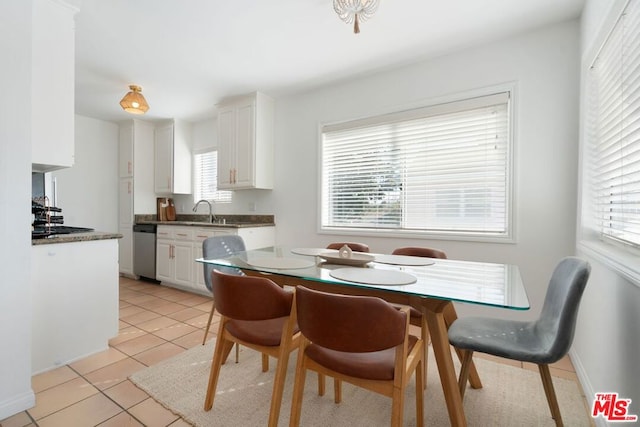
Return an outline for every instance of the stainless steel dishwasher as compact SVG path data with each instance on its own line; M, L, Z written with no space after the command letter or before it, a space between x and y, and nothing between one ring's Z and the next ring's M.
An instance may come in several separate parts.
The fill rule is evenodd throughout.
M156 280L156 234L157 226L154 224L135 224L133 227L134 241L134 274L141 277Z

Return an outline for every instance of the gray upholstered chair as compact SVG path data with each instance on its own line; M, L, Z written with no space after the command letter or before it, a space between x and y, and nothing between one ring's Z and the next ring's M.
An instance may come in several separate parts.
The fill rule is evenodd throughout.
M566 355L573 340L579 304L590 273L590 266L586 261L573 257L567 257L558 264L552 275L539 319L534 321L521 321L475 317L471 317L455 320L448 331L450 344L465 351L459 381L460 393L464 396L469 366L474 351L485 353L514 360L534 363L538 365L543 385L550 409L557 426L562 426L562 420L549 369L549 364L556 362Z
M208 238L204 240L202 246L204 259L215 259L227 257L246 250L245 244L241 236L234 235L223 235ZM203 263L205 285L210 292L212 292L212 280L211 275L214 269L229 274L243 275L242 271L235 268L219 266ZM203 339L203 345L205 344L212 320L215 308L215 302L214 300L209 316ZM237 360L237 352L238 348L236 346L236 362Z

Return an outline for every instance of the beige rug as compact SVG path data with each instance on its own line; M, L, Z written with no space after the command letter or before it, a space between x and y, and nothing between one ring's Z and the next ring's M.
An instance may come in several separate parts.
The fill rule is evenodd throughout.
M234 363L232 354L221 372L213 409L205 413L203 406L213 348L213 341L204 346L198 346L163 362L132 375L130 379L164 406L196 426L265 426L267 421L276 359L270 359L270 372L262 373L259 354L247 348L241 348L239 364ZM469 426L554 426L538 373L476 358L484 388L479 390L468 389L463 402ZM302 410L301 426L379 426L390 425L390 399L343 383L343 402L338 405L333 403L332 379L327 379L327 392L324 397L317 396L317 375L308 372ZM554 383L565 426L590 426L591 422L580 392L575 382L554 377ZM430 351L428 370L428 385L425 394L425 424L432 426L450 426L435 362ZM297 351L291 354L279 422L283 426L288 425ZM407 391L405 402L404 426L415 426L415 390L413 380Z

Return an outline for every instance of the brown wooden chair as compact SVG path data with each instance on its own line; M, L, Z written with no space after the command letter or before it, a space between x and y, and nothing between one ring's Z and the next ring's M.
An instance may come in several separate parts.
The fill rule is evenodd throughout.
M416 414L417 426L423 426L423 392L422 375L424 351L422 339L409 334L409 311L408 306L399 310L380 298L364 296L353 296L325 293L298 286L296 290L296 302L299 326L302 336L297 362L290 422L290 426L298 426L300 422L304 384L307 369L333 377L336 385L335 402L340 403L340 382L344 381L392 398L391 426L402 426L405 389L414 371L416 380Z
M266 372L268 368L268 355L278 359L273 387L268 426L277 426L288 361L290 352L298 348L301 336L296 325L295 300L294 293L285 290L267 278L259 277L230 275L214 270L212 274L212 290L217 310L221 315L204 406L206 412L212 408L221 367L225 362L234 344L240 344L262 353L262 370Z
M369 246L363 243L351 242L334 242L327 245L327 249L334 249L338 250L346 244L352 251L359 252L363 252L367 253L370 252Z
M416 326L420 326L421 330L421 337L425 344L424 382L426 388L427 377L426 379L428 357L428 346L430 341L428 328L426 324L426 320L420 311L412 307L410 308L410 324ZM447 254L443 251L438 249L426 247L403 247L395 249L391 254L395 255L414 256L441 259L447 259ZM449 302L443 312L445 322L448 327L458 318L453 303ZM469 365L469 380L473 388L479 388L481 383L474 363L471 361ZM458 358L462 363L464 355L460 349L455 348Z
M421 337L425 344L425 348L424 379L424 384L426 388L426 378L428 358L429 333L425 318L420 311L412 307L410 309L410 324L421 328ZM447 256L445 252L441 250L427 247L401 247L393 250L392 255L414 256L441 259L447 259Z
M412 256L433 258L442 259L447 259L447 255L444 251L437 249L425 247L400 247L402 248L397 248L391 253L394 255L399 255Z
M246 250L244 241L241 236L233 235L223 235L206 238L202 243L202 251L204 259L209 259L224 258ZM217 268L220 271L231 274L239 275L243 275L242 271L234 268L212 265L214 264L203 263L203 271L206 288L212 293L211 275L212 271ZM215 309L215 301L214 299L210 312L204 334L202 345L206 344L206 341L214 313ZM236 363L238 359L239 346L236 346Z

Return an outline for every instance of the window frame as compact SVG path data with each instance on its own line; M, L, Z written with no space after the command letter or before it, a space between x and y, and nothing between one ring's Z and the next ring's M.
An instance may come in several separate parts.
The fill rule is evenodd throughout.
M635 286L640 288L640 249L616 240L602 237L594 225L593 208L589 167L590 146L589 133L591 124L588 120L589 102L590 102L589 81L590 70L629 4L628 0L614 1L611 7L591 45L583 54L581 66L581 102L580 172L578 193L579 197L579 209L577 225L577 240L576 244L578 252L597 260L627 280Z
M192 155L193 166L192 170L193 176L193 193L194 203L202 199L202 197L196 197L196 192L197 194L196 187L198 181L197 176L196 156L214 152L215 152L217 157L218 151L217 147L208 147L206 148L202 148L197 150L193 150ZM216 176L216 189L215 191L218 197L210 199L204 199L217 204L227 204L232 203L233 199L233 192L231 191L218 189L217 182L217 173ZM230 193L223 198L220 197L221 193Z
M343 235L398 238L411 238L459 241L513 244L517 243L517 228L516 208L517 204L515 192L516 184L516 156L517 142L515 138L516 133L517 85L514 81L499 85L491 86L447 96L428 99L409 105L378 111L361 116L338 121L324 122L319 122L317 127L318 155L317 188L317 234L338 234ZM323 226L322 221L323 199L323 129L329 126L340 126L351 122L368 121L387 116L399 114L416 110L428 110L446 104L468 101L474 98L487 97L502 92L509 92L509 98L507 106L508 127L506 187L506 215L507 229L505 233L500 235L477 232L380 228L371 227L367 228L354 228Z

